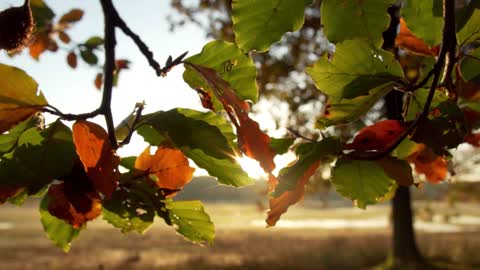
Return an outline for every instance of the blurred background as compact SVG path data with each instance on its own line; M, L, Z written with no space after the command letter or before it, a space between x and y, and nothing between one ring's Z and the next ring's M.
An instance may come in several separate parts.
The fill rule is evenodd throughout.
M249 175L259 180L255 185L239 189L218 185L201 170L197 170L195 179L178 195L178 199L202 199L217 228L217 236L213 246L198 246L185 241L171 228L159 221L144 235L129 234L125 236L100 219L91 223L74 243L70 252L66 255L45 237L39 220L38 201L33 199L20 208L7 204L0 207L0 243L1 269L308 269L367 269L387 260L392 240L390 228L390 205L387 201L362 211L335 193L329 182L329 164L323 165L309 182L307 195L301 204L291 207L274 228L265 228L265 219L268 206L264 171L253 161L241 158L241 163ZM102 92L97 90L96 81L103 62L103 52L101 46L92 50L97 60L87 57L81 48L90 38L103 35L103 15L98 1L72 0L68 1L44 0L56 15L49 25L36 25L44 33L41 53L30 48L15 56L0 52L0 62L22 68L37 81L49 102L64 112L79 113L94 110L100 102ZM306 23L299 32L288 34L267 53L252 55L257 65L261 99L253 108L252 116L270 136L300 136L316 139L321 135L314 128L315 117L322 111L326 100L302 71L324 54L333 53L335 47L326 40L321 30L319 8L320 2L316 1L306 11ZM449 178L438 185L421 184L413 189L414 223L419 248L423 255L435 261L466 265L464 269L480 269L480 258L475 254L480 245L480 221L478 173L480 159L476 148L463 144L456 152L449 166ZM171 54L174 58L186 51L191 55L198 53L206 42L215 39L233 41L234 37L229 16L231 0L164 0L124 1L116 0L115 4L121 16L148 45L161 64ZM128 60L128 67L120 72L111 107L117 124L134 109L135 103L146 101L146 113L180 107L203 110L198 95L182 80L183 67L177 67L164 78L157 77L131 40L118 32L117 58ZM326 133L349 137L363 127L385 117L384 105L381 101L370 113L357 122L326 131ZM75 8L85 12L80 21L65 26L58 25L58 18ZM147 146L138 136L129 146L119 150L122 156L137 155ZM283 167L296 158L290 152L276 159L277 167ZM0 10L23 4L23 0L1 0ZM414 77L416 58L408 59ZM76 56L75 69L68 57L73 52ZM93 119L102 125L102 119Z

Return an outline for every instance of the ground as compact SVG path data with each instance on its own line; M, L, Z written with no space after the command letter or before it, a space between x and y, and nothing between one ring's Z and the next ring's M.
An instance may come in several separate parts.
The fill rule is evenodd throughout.
M0 243L1 269L15 270L20 269L50 270L63 269L115 269L122 270L135 269L190 270L215 269L230 270L325 269L367 269L385 260L389 245L389 230L385 220L388 213L388 205L370 208L366 211L350 208L321 210L310 207L296 207L284 217L286 221L277 228L264 229L262 221L264 214L258 211L254 205L224 204L208 204L206 208L217 225L217 236L213 246L201 246L190 244L177 235L171 227L163 226L161 219L144 235L131 234L126 236L102 221L91 223L74 243L70 252L66 254L52 244L43 234L36 209L33 203L21 208L5 205L0 209ZM480 260L477 251L480 247L480 227L471 221L480 216L475 206L470 206L461 211L469 214L470 222L463 222L461 226L423 222L419 229L419 244L423 253L434 260L471 266L459 269L480 269Z

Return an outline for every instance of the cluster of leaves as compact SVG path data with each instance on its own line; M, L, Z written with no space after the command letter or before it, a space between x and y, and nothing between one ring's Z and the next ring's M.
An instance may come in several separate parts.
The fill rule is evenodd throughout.
M167 63L185 63L184 81L198 93L206 112L179 108L142 115L143 103L122 123L128 132L126 138L135 131L151 145L137 156L120 158L115 152L121 135L109 133L97 124L53 111L39 90L36 82L23 71L13 67L0 64L0 188L0 201L18 203L30 195L42 194L41 215L45 231L54 242L66 250L87 222L100 216L123 232L144 232L157 216L176 228L178 233L197 243L211 242L214 235L213 224L199 201L174 201L174 197L193 177L192 161L224 184L235 186L249 185L252 181L236 161L240 153L257 160L269 176L270 206L266 224L273 226L291 205L299 201L305 193L305 185L320 165L335 162L330 179L338 192L362 207L387 199L393 194L398 185L410 185L414 183L411 164L432 183L446 179L449 150L466 141L479 145L475 130L479 121L476 94L479 85L477 44L480 37L480 10L477 2L457 11L463 14L456 26L458 43L452 50L458 54L450 58L451 64L445 64L445 50L435 49L442 38L442 18L435 3L430 6L407 1L401 11L404 20L396 43L398 48L422 55L423 71L414 78L408 75L409 62L381 48L382 34L389 22L387 10L396 0L362 1L343 1L323 0L321 8L326 37L336 44L335 55L321 59L306 70L322 93L330 97L325 111L317 120L317 127L321 129L354 121L369 111L376 102L392 90L409 93L403 106L405 112L403 120L384 120L364 128L349 142L330 136L316 141L300 142L295 145L296 161L274 176L274 156L283 153L295 142L291 138L275 139L265 134L257 123L249 117L250 105L258 100L257 69L251 57L251 51L267 51L288 32L298 31L305 22L305 10L312 1L266 1L244 0L231 2L234 42L215 40L205 45L201 52L182 61L183 56L176 60L168 59ZM59 120L45 126L39 113L43 111L57 114L67 120L76 120L71 130ZM156 63L142 42L139 46L152 65ZM110 15L116 12L111 1L103 1L110 10ZM118 74L120 64L117 60L117 68L104 76ZM439 75L442 67L446 74L439 85ZM352 26L352 19L360 23ZM135 36L137 46L141 41Z

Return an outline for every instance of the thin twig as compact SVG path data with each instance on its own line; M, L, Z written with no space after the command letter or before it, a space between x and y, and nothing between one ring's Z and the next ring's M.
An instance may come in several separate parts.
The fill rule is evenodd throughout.
M153 51L152 53L148 47L137 34L132 31L126 23L119 15L115 8L112 12L113 13L115 21L116 26L120 28L126 35L130 37L137 46L141 52L145 57L147 60L149 64L155 71L157 75L157 76L161 76L161 69L160 65L154 58Z
M425 105L421 113L403 133L390 145L384 151L376 152L360 152L356 151L348 154L346 156L356 159L377 160L385 157L391 153L406 137L414 132L418 126L420 124L427 119L432 101L440 80L441 72L445 64L447 52L452 51L451 46L455 46L456 43L455 38L455 19L454 15L455 9L455 0L443 0L443 11L444 23L442 35L442 46L438 57L433 69L433 79Z
M67 114L63 113L58 109L55 107L51 105L47 105L46 107L41 110L44 112L46 112L57 116L61 118L62 119L69 121L73 121L84 120L95 117L101 114L101 112L99 108L93 111L88 113L78 114Z
M119 144L119 148L124 146L125 145L129 144L137 125L141 118L144 107L144 103L137 103L135 110L135 118L131 127L129 127L129 131L127 135L123 141Z
M317 142L317 141L311 138L309 138L301 134L297 131L292 128L287 128L287 130L291 133L292 133L293 136L297 138L301 138L308 141L313 142Z

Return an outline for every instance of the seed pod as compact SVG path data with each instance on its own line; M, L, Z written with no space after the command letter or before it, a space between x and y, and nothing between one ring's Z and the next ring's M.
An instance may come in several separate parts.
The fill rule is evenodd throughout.
M30 7L30 0L25 0L24 5L19 7L13 7L0 12L0 49L4 49L10 53L15 53L21 51L30 42L33 30L33 22L32 13Z

